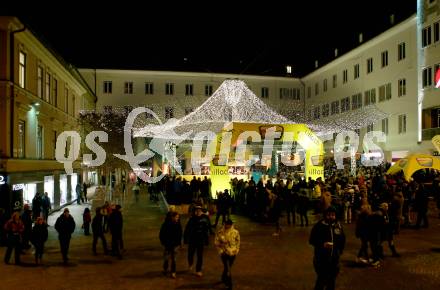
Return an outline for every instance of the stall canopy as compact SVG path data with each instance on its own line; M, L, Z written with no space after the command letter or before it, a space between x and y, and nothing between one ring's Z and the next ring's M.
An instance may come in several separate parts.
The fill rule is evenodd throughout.
M421 169L433 169L440 170L440 159L436 157L430 155L422 154L411 154L406 157L399 160L393 165L389 169L386 174L395 174L401 171L403 171L405 179L409 181L412 175L417 171Z

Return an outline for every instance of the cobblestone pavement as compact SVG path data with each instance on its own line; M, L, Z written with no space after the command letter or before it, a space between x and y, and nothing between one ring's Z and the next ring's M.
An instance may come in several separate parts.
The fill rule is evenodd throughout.
M149 201L143 192L139 203L134 203L130 194L126 199L120 198L123 203L125 252L122 260L102 255L102 248L98 245L98 256L93 256L91 249L92 237L83 235L81 228L82 221L81 214L86 206L94 207L94 204L76 205L69 206L77 225L71 244L69 266L63 266L56 234L53 228L54 221L62 212L56 212L49 218L50 239L47 243L43 266L34 266L31 250L21 258L24 264L20 266L0 264L0 289L10 290L31 289L128 289L224 289L223 285L219 283L222 266L221 262L213 246L213 240L206 251L202 279L187 271L186 258L186 247L179 251L177 259L177 280L161 275L162 249L158 240L158 233L163 217L162 207ZM312 265L312 248L307 244L310 228L288 227L283 219L283 231L279 237L271 236L275 228L271 225L255 224L244 217L233 216L242 238L241 250L233 267L234 289L313 289L315 275ZM397 249L402 254L402 258L391 258L389 249L385 246L386 260L381 268L359 267L354 263L359 244L353 235L354 225L346 225L347 245L342 260L342 268L337 280L337 289L412 289L440 289L440 222L438 218L431 217L430 228L418 230L404 229L396 238ZM5 248L0 248L0 255L4 255ZM182 224L186 225L186 217L183 217ZM109 234L107 241L112 240Z

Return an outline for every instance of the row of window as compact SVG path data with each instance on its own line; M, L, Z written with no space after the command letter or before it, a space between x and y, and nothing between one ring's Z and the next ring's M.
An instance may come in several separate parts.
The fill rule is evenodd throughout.
M351 101L350 97L346 97L340 100L331 102L331 104L326 104L322 105L322 109L318 106L313 109L313 119L319 119L321 116L321 110L322 112L322 117L328 117L329 115L333 115L346 112L350 110L350 100L351 102L351 110L361 109L364 103L365 106L371 105L376 103L376 88L373 88L364 92L364 102L362 99L362 93L358 93L351 96ZM390 100L392 96L392 91L391 82L383 85L378 88L379 92L379 102ZM406 95L406 79L399 79L398 82L398 96L401 97ZM312 111L309 109L308 116L309 121L312 116Z
M18 120L18 136L17 153L16 157L21 158L25 158L26 138L26 122L23 120ZM43 126L38 125L36 135L36 159L44 159L44 133ZM57 136L57 132L53 129L53 136L52 143L54 155L55 157L55 152ZM68 145L66 148L70 148Z
M168 106L164 108L164 115L165 119L169 119L174 118L175 114L173 113L175 112L174 107L170 107ZM194 108L190 107L184 107L185 115L187 115L193 112L194 110ZM112 106L104 106L104 112L110 113L112 110L113 109ZM133 110L133 106L124 106L125 111L127 114ZM146 116L149 119L153 118L152 114L147 113ZM154 111L152 107L146 107L152 111ZM142 106L144 105L139 105Z
M58 107L59 88L59 84L57 79L46 68L46 71L44 70L42 65L37 65L37 96L48 103ZM19 86L25 89L27 84L26 78L27 72L27 54L20 50L19 55L19 63L18 67L19 71ZM64 111L69 114L69 90L67 86L65 86L64 91ZM72 106L72 115L75 115L75 96L73 96Z
M405 42L403 42L398 44L397 55L397 60L400 61L406 58L406 46ZM386 50L381 53L381 67L383 68L387 67L389 63L388 60L388 50ZM366 74L372 73L374 69L374 63L372 57L367 59L366 66ZM353 67L353 80L357 80L360 76L360 64L355 64ZM345 84L349 81L348 73L348 69L344 69L342 72L342 83ZM338 77L336 73L332 77L332 87L337 89L337 79ZM319 83L315 83L314 95L317 96L320 92L320 87ZM324 78L322 88L323 86L323 92L327 92L328 88L327 79ZM307 89L307 98L310 98L312 94L312 87L309 86Z
M423 28L422 31L422 47L426 47L432 44L434 44L440 41L440 21L434 23L433 24Z
M279 98L289 100L300 100L301 96L299 88L279 88ZM104 94L112 94L113 90L112 81L103 81L103 90ZM146 82L145 85L145 95L154 95L154 83ZM124 82L124 94L133 94L133 82ZM174 83L165 83L165 95L174 95ZM194 84L185 84L185 96L194 96ZM261 98L269 98L269 87L261 87ZM213 85L205 85L205 90L204 92L205 96L211 96L213 92Z
M113 90L112 81L103 81L103 94L112 94ZM144 91L146 95L153 95L155 90L154 83L149 82L145 82L145 89ZM124 83L124 94L134 94L133 86L133 82L129 81ZM165 83L165 95L174 95L174 83ZM185 96L194 96L194 84L185 84ZM205 85L205 96L211 96L213 92L213 85Z

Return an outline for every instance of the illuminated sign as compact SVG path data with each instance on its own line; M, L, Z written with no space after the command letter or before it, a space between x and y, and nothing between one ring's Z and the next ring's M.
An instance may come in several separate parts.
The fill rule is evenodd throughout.
M12 190L15 191L19 190L24 189L25 185L23 184L15 184L12 186Z
M5 178L4 176L0 175L0 185L2 185L6 183Z
M440 88L440 68L438 68L435 74L435 86L436 88Z

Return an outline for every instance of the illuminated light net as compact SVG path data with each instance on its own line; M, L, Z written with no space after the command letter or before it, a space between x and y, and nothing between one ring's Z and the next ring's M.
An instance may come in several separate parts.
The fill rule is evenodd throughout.
M152 125L144 127L136 132L135 136L152 136L156 132L161 132L162 137L165 131L173 130L179 134L191 130L195 133L202 131L208 131L219 132L227 124L231 122L242 123L281 124L289 124L298 123L292 121L275 111L267 105L251 91L243 81L237 80L225 80L210 98L188 115L176 121L169 121L161 126Z
M369 105L359 109L347 111L343 113L332 115L328 117L310 121L304 122L319 136L334 133L338 133L346 131L352 131L366 127L390 116L391 115L384 112L379 109L374 105Z
M220 132L226 125L232 123L287 124L305 124L319 136L363 128L375 123L390 115L378 109L375 105L371 105L322 118L315 120L307 120L303 114L304 110L297 102L283 104L281 115L265 103L251 91L242 80L225 80L211 96L191 113L179 119L172 118L163 124L151 124L151 119L140 116L136 119L133 130L135 137L157 137L174 139L186 132L191 131L195 134L202 131ZM113 108L114 113L126 113L126 108ZM148 104L155 111L155 104ZM186 101L183 106L192 105ZM312 112L314 106L311 106Z

